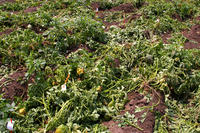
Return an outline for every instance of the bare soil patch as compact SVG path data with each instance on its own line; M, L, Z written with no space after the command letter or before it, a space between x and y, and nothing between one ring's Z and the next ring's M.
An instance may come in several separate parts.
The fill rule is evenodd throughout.
M11 99L9 100L13 101L15 97L20 97L24 100L26 100L28 98L27 93L28 84L27 82L22 84L23 79L25 76L26 69L22 68L12 74L7 77L9 78L5 78L0 81L0 93L4 93L3 98L7 99Z
M36 7L30 7L24 10L24 13L29 13L36 12L40 6Z
M189 40L191 40L185 43L185 48L188 49L196 48L200 48L200 24L199 24L192 26L190 30L187 30L183 31L183 35ZM194 42L196 43L193 43Z
M130 13L134 11L134 8L132 4L128 3L119 5L120 6L113 7L110 9L104 9L101 7L101 3L99 2L93 2L91 5L92 9L95 10L98 8L100 12L101 11L109 11L113 12L118 11L124 11L126 13Z
M196 20L200 21L200 17L199 15L196 19Z
M7 35L13 32L15 30L11 29L6 29L5 31L1 32L0 31L0 36L3 35Z
M35 31L37 34L41 34L48 29L47 27L43 27L37 24L36 25L32 25L31 30ZM21 24L21 27L25 29L28 29L28 24Z
M0 0L0 4L3 4L7 2L15 2L15 0Z
M136 19L137 19L143 15L138 14L134 14L132 15L126 19L125 20L126 23L130 22Z
M97 10L95 9L100 8L100 2L95 2L91 3L91 6L93 10Z
M108 31L110 27L110 26L115 25L123 29L126 28L125 25L125 23L129 23L134 20L140 17L142 15L136 14L132 14L134 15L129 16L131 17L125 18L125 20L118 22L108 22L103 20L103 24L106 26L106 30L104 31ZM102 14L100 17L103 18L104 18Z
M183 22L183 21L180 15L176 13L172 15L172 18L177 20L181 22Z
M122 4L118 6L114 7L108 11L124 11L126 13L130 13L134 11L134 8L132 4L128 3L126 4Z
M161 36L164 43L165 44L169 43L168 42L168 39L171 38L171 34L172 33L168 32L166 33L165 33Z
M198 44L191 42L186 42L184 46L185 49L195 49L193 48L197 49L200 49L200 43Z
M148 92L151 96L152 98L149 102L145 97L145 95L140 94L137 92L133 92L129 93L128 97L129 101L125 106L125 109L119 113L121 114L119 115L123 115L127 112L131 113L129 114L134 114L135 116L138 120L136 124L141 128L144 130L139 130L139 129L133 126L129 126L121 127L118 126L119 122L120 121L109 120L111 121L103 122L103 126L104 125L108 127L110 132L113 133L153 133L155 124L155 116L154 112L157 112L161 114L162 115L164 115L166 107L164 103L165 103L165 98L163 93L158 91L153 90L150 92L149 90ZM153 105L158 105L151 110L148 108L146 108L140 112L135 112L136 108L141 107L149 107ZM146 116L144 122L141 122L142 116L145 112L146 114Z
M96 12L97 17L103 20L104 25L106 26L105 31L108 31L110 28L110 26L115 25L123 29L127 27L125 27L125 23L127 23L131 22L131 21L136 19L140 17L142 15L138 14L133 14L121 22L108 22L104 20L106 15L106 12L111 12L120 11L124 11L122 12L129 14L127 13L132 13L134 10L134 8L132 4L128 3L119 5L119 6L114 7L110 9L102 9L101 7L101 3L99 2L93 2L91 5L92 9L95 10L98 8L99 10L100 11Z
M85 44L81 44L75 47L70 47L65 56L67 59L68 57L68 55L73 52L75 52L80 49L83 49L89 52L93 52L96 50L93 50L86 45Z

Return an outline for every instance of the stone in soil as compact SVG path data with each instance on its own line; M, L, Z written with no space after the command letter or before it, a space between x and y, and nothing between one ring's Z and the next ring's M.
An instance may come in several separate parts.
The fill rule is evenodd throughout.
M150 95L152 100L148 101L147 100L145 97L146 94L140 94L136 92L133 92L129 93L128 97L129 101L125 106L125 109L119 113L121 114L119 115L123 115L127 112L131 113L129 114L134 114L137 119L138 117L138 121L136 123L139 127L143 129L144 130L139 130L139 129L132 126L128 126L120 127L118 126L119 122L119 121L110 120L102 123L104 125L108 128L111 133L153 133L155 124L155 116L154 112L158 112L162 115L166 114L165 113L166 106L165 105L165 98L163 93L159 91L152 90L151 93L149 90L148 92ZM153 111L150 111L150 108L147 108L143 110L140 112L135 112L136 108L141 107L148 107L153 105L158 105L153 108ZM144 122L141 122L142 116L145 112L146 114L146 116Z

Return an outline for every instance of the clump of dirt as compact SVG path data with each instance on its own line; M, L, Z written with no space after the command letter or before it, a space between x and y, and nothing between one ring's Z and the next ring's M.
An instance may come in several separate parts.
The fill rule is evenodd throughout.
M165 33L161 36L164 43L165 44L169 43L168 42L168 39L171 38L171 34L172 33L168 32L166 33Z
M184 44L184 48L187 49L195 49L193 48L197 49L200 49L200 43L198 44L196 44L192 42L187 42Z
M0 4L2 4L8 2L15 2L15 0L0 0Z
M81 44L75 47L70 47L65 56L67 59L70 53L73 53L80 49L83 49L89 52L94 52L94 50L93 50L86 45L85 44Z
M15 30L11 29L6 29L5 31L1 32L0 31L0 36L5 34L6 35L7 35L13 32Z
M103 21L103 24L106 26L105 31L107 31L111 28L109 27L113 25L119 26L122 22L111 22Z
M101 11L112 11L110 12L119 11L124 11L126 13L130 13L134 11L134 8L132 4L128 3L119 5L119 6L112 7L111 9L105 9L101 8L101 3L99 2L93 2L91 5L92 9L95 10L98 8L100 12Z
M183 22L183 21L180 15L176 13L172 15L172 18L177 20L181 22Z
M108 31L110 28L110 26L115 25L121 28L122 29L126 28L125 25L125 23L129 23L134 20L140 17L142 15L136 14L134 14L124 20L119 22L108 22L103 20L103 24L106 26L105 31ZM103 14L102 16L99 17L104 18Z
M196 19L196 20L200 21L200 17L199 15Z
M47 27L43 27L37 24L33 25L32 24L31 30L35 31L37 34L41 34L48 29ZM21 28L28 29L28 24L21 24Z
M121 5L114 7L110 9L101 9L101 3L99 2L93 2L91 5L92 9L95 10L98 8L99 10L100 11L96 12L96 16L104 21L101 22L103 22L105 26L106 26L105 31L107 31L111 28L109 27L113 25L119 26L118 27L123 29L126 28L125 25L125 23L131 22L131 21L136 19L140 17L142 15L137 14L133 14L121 22L108 22L104 20L105 16L106 16L106 12L124 11L122 12L126 13L132 13L134 9L133 5L129 3L125 4L121 4Z
M183 35L186 37L190 40L196 41L196 42L200 43L200 24L199 24L192 26L190 31L185 31L184 30Z
M95 9L100 8L100 2L95 2L91 3L91 6L93 10L97 10Z
M119 127L118 124L121 122L113 120L112 120L105 122L102 124L108 127L110 132L113 133L151 133L154 131L155 121L155 116L154 112L157 112L163 115L165 114L166 105L165 107L165 98L163 93L159 91L152 90L151 92L149 91L145 94L141 94L137 92L133 92L129 93L128 97L129 101L125 106L125 109L119 113L121 114L119 115L123 115L127 112L131 113L129 114L134 114L137 119L138 119L136 123L142 130L139 129L133 126L129 126L129 125L123 127ZM145 108L139 112L135 112L136 108L146 107L148 108ZM141 122L141 119L145 119L141 116L145 113L146 113L145 121ZM151 105L155 105L153 109L154 110L152 110L149 108L153 106ZM149 94L151 98L149 99L147 98L147 94Z
M142 16L139 14L134 14L132 15L126 19L125 20L126 24L127 23L139 18L140 17Z
M133 12L134 8L132 4L128 3L126 4L122 4L118 6L114 7L108 11L124 11L125 13L129 13Z
M115 67L119 67L120 65L120 60L117 58L115 58L114 61Z
M36 12L38 10L39 6L37 7L30 7L24 10L24 13L29 13Z
M17 71L10 75L8 77L1 80L0 83L1 88L0 93L3 93L3 98L7 99L11 99L9 100L13 101L15 97L20 97L24 100L26 100L28 98L27 93L28 84L27 82L22 84L21 82L24 80L26 69L22 68L22 69Z
M191 31L187 30L183 31L183 35L189 40L191 40L187 42L186 41L185 46L186 49L196 48L200 48L200 24L198 24L193 26L192 26L190 30ZM195 43L191 42L192 41L196 42Z

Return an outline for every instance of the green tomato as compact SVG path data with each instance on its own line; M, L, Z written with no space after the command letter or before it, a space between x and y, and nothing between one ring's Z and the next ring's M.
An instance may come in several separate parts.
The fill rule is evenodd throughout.
M55 132L56 133L67 133L68 131L68 127L64 125L60 125L59 128L58 126Z

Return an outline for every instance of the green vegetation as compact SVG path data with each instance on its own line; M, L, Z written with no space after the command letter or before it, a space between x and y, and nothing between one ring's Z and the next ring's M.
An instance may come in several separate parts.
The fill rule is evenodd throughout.
M1 80L21 66L27 69L23 82L28 83L28 99L22 103L18 97L13 102L3 99L3 94L0 95L0 132L6 132L6 123L11 116L15 121L15 132L25 133L38 132L46 132L57 128L62 127L63 132L72 133L85 132L108 132L107 128L101 124L104 121L112 119L119 119L123 121L121 126L133 124L136 128L140 129L137 124L133 123L135 117L127 114L123 117L117 117L128 101L127 96L129 92L136 91L143 91L146 84L152 89L164 92L167 109L165 115L156 114L156 122L154 130L159 133L172 132L196 133L200 131L200 99L199 95L200 91L200 51L196 49L186 50L183 46L188 39L182 35L182 30L187 29L196 24L200 24L195 18L200 15L200 0L175 0L166 2L165 0L102 0L100 6L99 10L105 10L106 15L104 19L110 22L115 21L122 22L124 18L123 11L109 12L108 10L123 3L131 3L134 8L134 14L141 14L139 18L127 22L124 29L116 26L111 26L109 30L105 33L105 26L102 20L95 15L95 11L90 7L91 3L98 0L59 0L55 1L35 0L16 0L16 3L5 3L0 6L0 33L8 29L13 29L13 32L8 35L0 35L0 76ZM170 32L172 36L168 44L164 44L160 35ZM23 13L27 7L38 7L36 12ZM178 14L181 20L172 18ZM66 86L66 89L61 89L62 85ZM35 82L29 82L33 77ZM127 13L126 18L132 15ZM4 86L0 83L0 89ZM19 13L11 13L16 11Z

